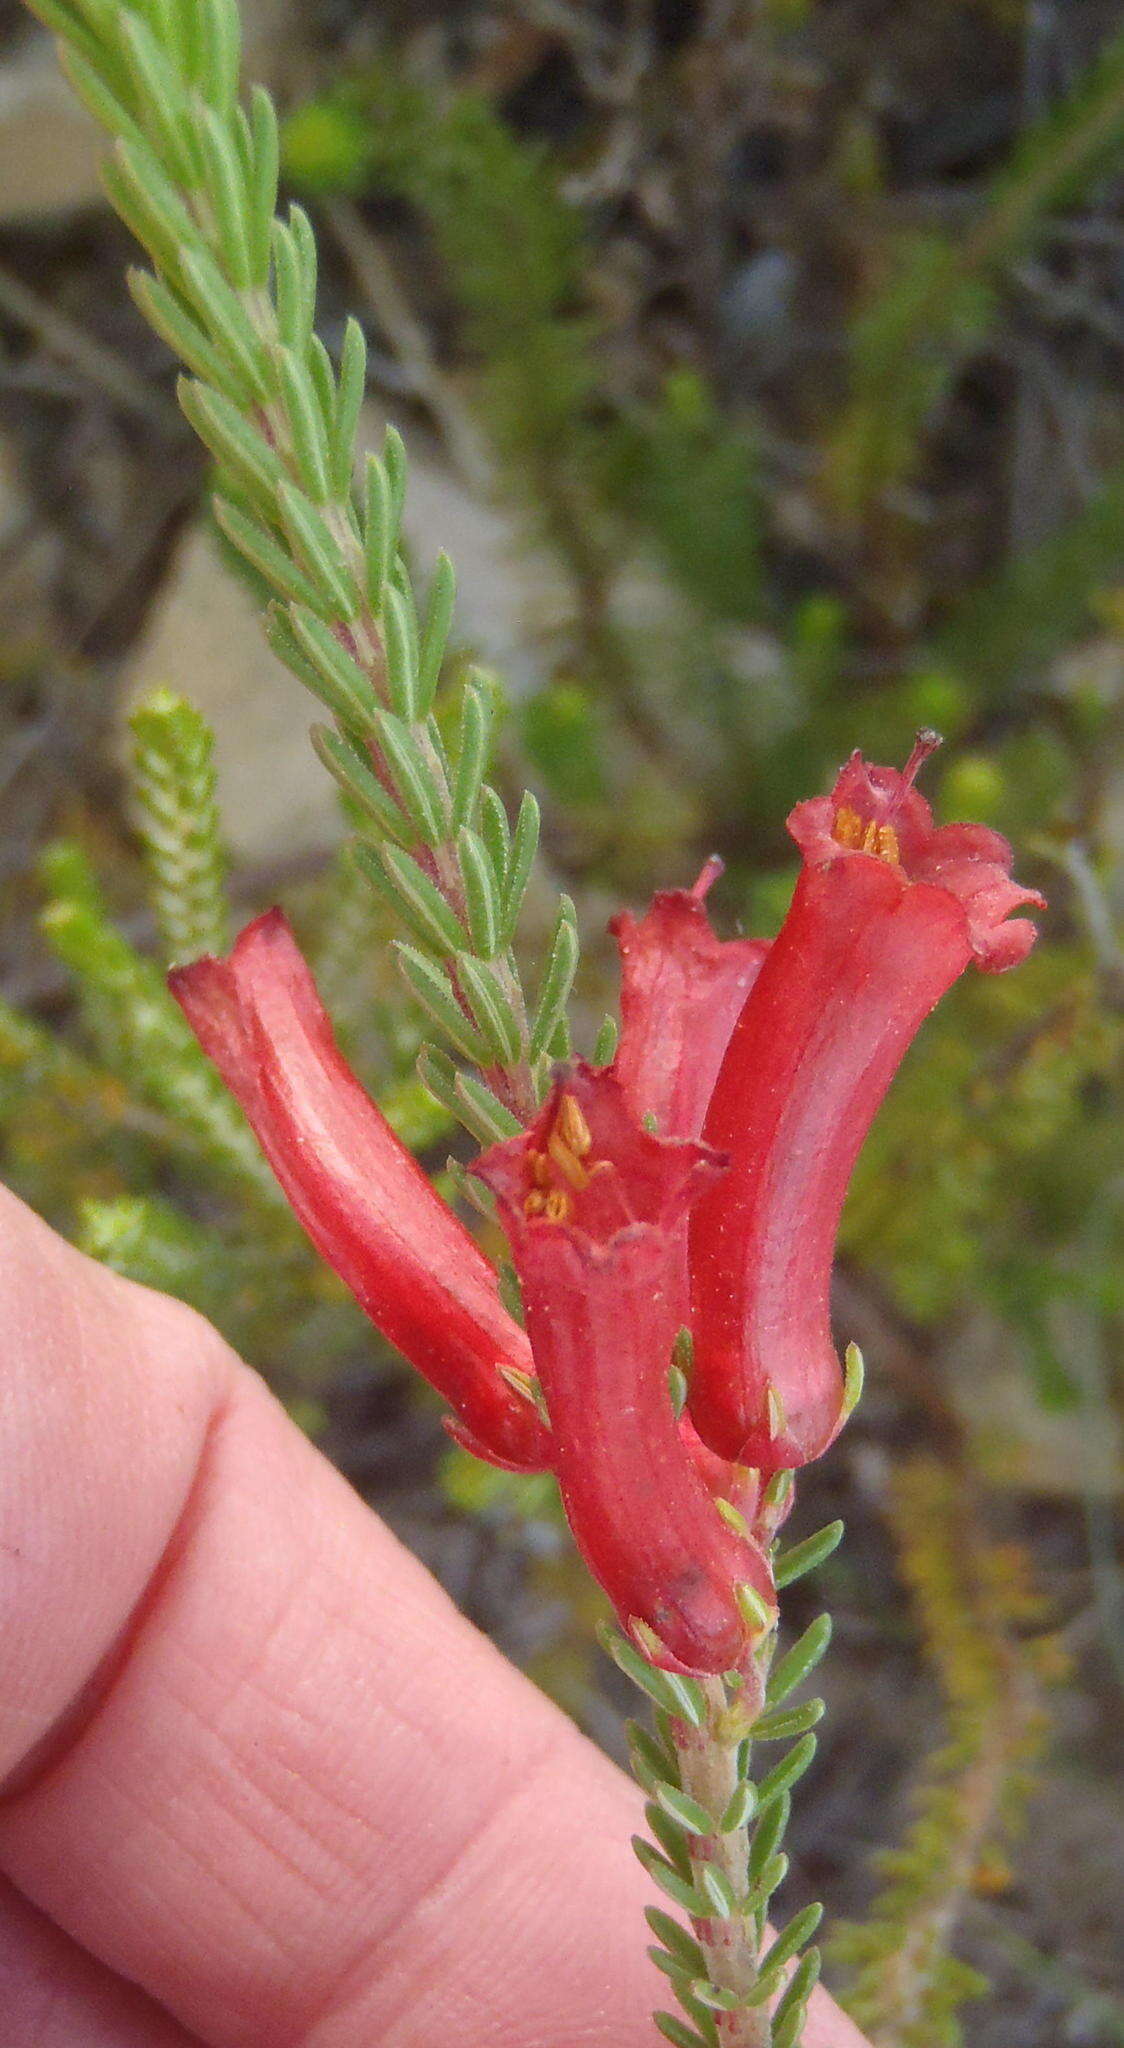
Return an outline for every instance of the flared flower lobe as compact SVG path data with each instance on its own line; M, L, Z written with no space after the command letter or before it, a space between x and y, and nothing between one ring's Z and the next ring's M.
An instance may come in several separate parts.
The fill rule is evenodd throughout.
M527 1338L502 1305L494 1272L469 1234L436 1192L343 1060L306 964L282 914L272 910L245 929L227 960L206 958L172 973L169 983L200 1042L241 1104L294 1212L314 1244L348 1286L368 1316L452 1405L463 1433L481 1455L517 1469L540 1469L550 1463L549 1437L531 1400L517 1390L533 1370Z
M1010 848L998 835L975 826L933 827L929 807L912 787L912 775L935 741L925 735L903 773L851 757L829 797L797 805L788 823L805 859L790 910L732 1034L704 1123L704 1139L730 1156L730 1171L702 1195L692 1213L690 1230L695 1356L690 1411L701 1436L718 1454L770 1471L801 1464L825 1450L844 1418L843 1384L829 1328L829 1282L839 1216L855 1158L894 1072L924 1018L970 962L995 971L1022 960L1036 935L1028 919L1007 921L1011 910L1043 900L1010 880Z

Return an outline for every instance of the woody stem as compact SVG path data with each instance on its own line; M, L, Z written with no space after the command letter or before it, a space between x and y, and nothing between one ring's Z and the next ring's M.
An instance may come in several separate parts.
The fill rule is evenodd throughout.
M693 1919L692 1928L706 1958L709 1981L717 1989L742 1999L756 1987L764 1917L749 1901L749 1834L746 1825L721 1833L716 1827L711 1835L691 1838L691 1859L696 1888L704 1867L717 1868L727 1880L741 1910L729 1915ZM740 1783L739 1752L750 1722L762 1711L765 1673L763 1661L737 1697L737 1714L731 1712L725 1681L718 1677L699 1680L707 1705L707 1719L698 1730L681 1721L675 1723L675 1742L682 1788L718 1821L725 1812ZM714 2013L721 2048L768 2048L773 2034L768 2006L743 2006L739 2010Z

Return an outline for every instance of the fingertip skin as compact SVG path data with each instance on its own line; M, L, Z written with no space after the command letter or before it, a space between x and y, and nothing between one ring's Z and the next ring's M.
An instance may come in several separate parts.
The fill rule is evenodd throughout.
M107 1272L63 1241L6 1189L0 1188L0 1535L0 1783L10 1789L117 1648L186 1510L208 1432L243 1367L211 1326L190 1309Z
M643 1906L653 1895L627 1844L640 1818L637 1792L458 1615L444 1594L301 1435L265 1388L194 1313L91 1265L0 1191L0 1302L5 1310L0 1416L0 1722L8 1770L25 1769L0 1806L0 1874L96 1964L97 1995L126 1979L168 2016L168 2031L136 2035L138 2048L414 2048L649 2048L663 1988L644 1956ZM806 2048L861 2048L860 2036L822 1999L814 2007ZM57 2048L102 2048L98 2032L76 2022ZM124 2020L105 2048L135 2048ZM27 2045L55 2047L43 2024Z

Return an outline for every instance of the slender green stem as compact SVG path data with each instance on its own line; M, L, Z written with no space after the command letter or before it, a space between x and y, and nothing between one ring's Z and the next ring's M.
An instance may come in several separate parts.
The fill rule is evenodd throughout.
M737 1714L731 1714L726 1685L720 1677L698 1681L706 1699L707 1719L700 1729L676 1722L674 1739L682 1789L717 1819L725 1814L745 1774L740 1765L747 1718L756 1719L764 1703L765 1663L758 1664L756 1701L747 1687L738 1694ZM747 1904L734 1915L692 1919L693 1930L706 1958L709 1981L741 2000L756 1986L765 1916ZM692 1872L697 1886L705 1867L716 1868L723 1874L740 1904L746 1902L749 1889L749 1828L747 1823L729 1831L693 1838L691 1849ZM715 2014L721 2048L769 2048L772 2034L769 2010L766 2005Z

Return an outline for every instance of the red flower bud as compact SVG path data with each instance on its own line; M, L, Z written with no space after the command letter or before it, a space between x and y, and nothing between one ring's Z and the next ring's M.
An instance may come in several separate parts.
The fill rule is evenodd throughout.
M840 1212L855 1158L892 1075L924 1018L971 961L992 971L1016 964L1034 943L1034 925L1022 918L1007 923L1009 911L1042 898L1010 881L1011 849L999 835L971 824L934 829L929 807L912 787L913 775L935 740L924 735L904 773L850 758L829 797L799 804L788 823L805 859L791 908L732 1033L704 1123L703 1137L730 1156L730 1168L696 1203L689 1223L695 1357L689 1405L700 1435L717 1453L770 1471L807 1462L825 1449L843 1421L843 1386L829 1327L829 1276Z
M241 1104L290 1203L313 1243L342 1278L373 1322L451 1403L475 1451L495 1462L528 1471L550 1464L549 1439L533 1404L504 1374L528 1381L532 1368L527 1338L502 1305L492 1267L359 1084L339 1052L311 976L282 914L273 910L246 928L226 961L206 958L172 973L168 982L204 1048Z

